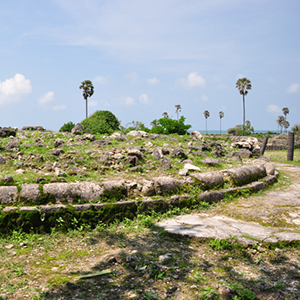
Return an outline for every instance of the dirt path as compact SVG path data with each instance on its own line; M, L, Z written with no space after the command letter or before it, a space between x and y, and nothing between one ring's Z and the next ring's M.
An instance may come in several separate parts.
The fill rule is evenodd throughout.
M298 233L300 226L300 168L285 164L275 164L276 168L284 173L285 178L293 183L289 186L279 186L272 190L259 195L254 195L247 198L240 198L235 201L220 203L206 213L181 216L165 221L158 224L170 232L187 235L192 235L200 237L225 238L232 236L237 237L242 243L252 243L257 240L271 242L276 242L280 240L300 240L300 233Z

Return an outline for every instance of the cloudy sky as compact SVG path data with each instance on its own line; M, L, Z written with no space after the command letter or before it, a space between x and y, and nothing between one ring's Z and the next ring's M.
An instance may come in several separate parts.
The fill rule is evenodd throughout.
M222 130L242 123L242 98L235 86L237 79L247 77L252 81L252 89L246 97L246 120L250 120L256 130L276 130L276 118L282 114L282 107L289 107L290 113L287 118L291 125L300 123L300 1L296 0L142 0L25 0L12 0L1 2L0 18L0 126L11 126L40 125L48 129L57 130L67 121L80 122L85 118L85 103L79 86L83 80L91 80L95 88L94 94L89 100L89 115L98 110L111 110L125 127L130 121L140 121L149 127L152 120L160 118L163 112L167 112L171 117L176 118L175 105L180 104L187 123L194 129L205 130L204 110L209 110L208 130L219 130L219 111L224 111L225 116L222 120Z

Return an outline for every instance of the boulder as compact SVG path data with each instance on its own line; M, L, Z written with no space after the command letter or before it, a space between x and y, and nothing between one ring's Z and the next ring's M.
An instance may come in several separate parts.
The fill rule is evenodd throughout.
M273 175L275 174L275 170L276 170L272 163L266 163L264 164L266 171L267 175Z
M211 166L215 166L219 164L219 160L217 159L215 159L207 157L208 158L203 159L201 162L204 164Z
M205 191L204 193L200 193L197 197L197 201L202 202L212 203L216 203L220 201L224 198L224 192L220 191L209 191L211 192Z
M180 148L175 148L173 151L173 156L181 159L187 159L187 156L184 151Z
M2 179L1 177L1 182L6 183L13 183L14 181L13 177L9 174L5 175Z
M1 128L0 126L0 137L7 137L11 136L15 137L16 135L16 131L10 128L5 127Z
M151 196L155 195L155 189L154 182L149 180L145 180L145 179L141 182L142 186L142 190L141 191L142 195L147 196Z
M136 148L131 148L133 149L128 149L127 152L129 156L135 156L139 159L143 158L142 157L142 154L140 150Z
M20 151L19 146L19 142L17 138L15 139L9 140L5 147L5 150L8 151L18 152Z
M80 123L78 123L72 128L71 133L75 135L78 135L82 134L83 130L84 132L84 126Z
M202 135L199 131L192 131L191 134L193 140L202 141L202 142L204 141L204 137Z
M244 149L242 149L237 153L241 156L239 157L247 158L251 158L252 156L252 152L250 150L246 149L242 148Z
M0 155L0 164L5 164L7 161L8 160L4 157Z
M25 126L20 129L22 130L37 131L44 131L45 129L41 126Z
M171 169L172 165L171 167L171 160L167 158L162 158L159 160L159 164L163 167L163 169L167 170Z
M66 145L65 144L64 140L63 140L59 138L57 139L55 139L54 144L54 145L56 148L62 146Z
M157 148L153 149L153 153L152 154L154 158L154 159L158 160L162 158L163 157L163 153L161 148L159 147L155 147Z
M21 190L20 194L21 200L25 199L25 200L34 202L38 202L38 199L39 201L41 195L40 193L39 184L22 184L21 186Z
M131 136L138 137L138 136L143 137L149 137L149 134L147 132L143 131L134 130L129 132L128 131L127 136Z

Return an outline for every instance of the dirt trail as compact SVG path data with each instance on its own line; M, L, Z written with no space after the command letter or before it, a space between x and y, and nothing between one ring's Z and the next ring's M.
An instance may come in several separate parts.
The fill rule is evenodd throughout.
M257 240L269 242L276 242L280 240L300 240L300 233L298 232L300 228L300 168L285 164L274 164L278 170L283 171L285 178L293 183L288 186L279 186L260 195L254 195L247 198L240 198L235 201L220 203L206 213L179 216L173 219L160 222L158 225L170 232L174 233L201 237L226 238L233 236L237 237L243 243L250 244Z

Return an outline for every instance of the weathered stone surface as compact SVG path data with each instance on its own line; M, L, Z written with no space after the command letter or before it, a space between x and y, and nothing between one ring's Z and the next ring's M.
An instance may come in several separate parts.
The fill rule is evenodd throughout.
M116 181L113 180L109 181L105 181L101 183L101 185L104 189L103 194L104 192L104 191L112 194L115 192L119 192L123 195L126 196L127 194L127 190L126 185L124 180Z
M125 161L124 164L127 165L131 165L129 166L133 167L137 165L139 160L138 159L136 156L128 156Z
M187 176L188 174L188 169L182 168L184 169L180 169L178 173L180 176Z
M48 215L53 213L54 212L58 212L62 210L64 210L68 207L65 205L58 204L56 205L51 205L41 206L40 208L40 212L41 216L43 214Z
M219 172L207 172L203 173L199 173L191 174L191 178L192 176L196 181L199 186L203 189L211 189L217 187L222 187L224 182L222 174Z
M7 161L8 160L4 157L0 155L0 164L5 164Z
M165 177L165 176L163 177L158 177L152 178L153 182L154 182L155 190L156 194L159 195L173 191L177 189L178 187L178 185L175 179L170 177Z
M136 148L131 148L133 149L128 149L127 152L129 156L135 156L139 159L143 158L142 157L142 154L140 150Z
M172 151L174 152L172 153L174 157L180 158L183 159L187 159L187 156L184 151L180 148L176 148Z
M100 147L106 145L111 145L112 143L110 141L106 140L95 140L91 142L91 145L95 145Z
M204 137L202 135L199 131L192 131L191 134L193 140L195 140L204 141Z
M16 131L10 128L5 127L1 128L0 126L0 137L3 137L16 136Z
M18 193L17 187L13 186L0 186L0 203L3 204L11 204L16 202L17 201Z
M230 181L232 185L237 186L245 185L246 184L254 181L264 177L266 176L266 170L263 164L255 164L253 165L240 167L238 168L226 170L227 171L223 173Z
M187 169L189 171L200 171L200 168L192 164L188 163L187 162L184 166L184 169Z
M12 139L10 140L9 140L5 147L6 152L7 151L11 151L16 152L20 151L19 147L19 143L18 139Z
M1 182L8 183L13 183L14 181L13 177L9 174L5 175L2 179L1 177Z
M142 212L147 212L152 210L159 211L163 211L167 210L168 206L168 202L163 199L154 199L148 198L150 199L143 199L139 204L139 211Z
M166 170L167 170L171 169L172 165L171 167L171 160L167 158L164 157L159 160L159 164Z
M21 185L21 189L20 196L22 201L22 198L33 202L38 202L39 198L40 200L41 193L40 195L39 185L37 184L23 184Z
M141 185L142 183L142 189L141 191L142 195L146 196L150 196L155 195L155 189L154 182L149 180L147 180L143 179Z
M73 209L76 211L86 211L91 209L91 205L89 204L82 204L78 205L73 205Z
M276 170L272 163L266 163L264 164L266 171L267 175L273 175L275 174L275 170Z
M22 130L37 131L44 131L45 129L41 126L25 126L20 129Z
M208 158L203 159L201 162L204 164L211 166L215 166L219 164L219 160L217 159L215 159L207 157Z
M79 135L83 132L84 128L84 126L80 123L78 123L72 128L71 133L75 135Z
M100 199L101 195L104 193L104 189L100 185L99 183L87 182L80 182L76 183L51 183L43 185L43 190L44 194L50 194L55 196L57 202L61 201L66 200L70 203L72 203L74 198L78 198L78 196L81 200L90 201L94 201Z
M216 203L223 199L225 194L221 191L209 191L211 192L205 191L207 192L200 193L197 197L197 201L211 203Z
M269 175L265 177L261 180L268 186L271 185L277 182L278 180L276 176L274 175ZM275 175L275 172L274 173Z
M242 157L247 158L251 158L252 156L252 152L250 150L246 149L242 149L237 153Z
M154 158L154 159L158 160L162 158L163 157L163 153L161 148L159 147L155 147L157 148L153 149L153 153L152 154Z
M147 132L143 131L134 130L129 132L128 131L127 136L131 136L138 137L136 136L145 137L149 137L149 134Z
M174 195L172 196L171 196L169 200L170 204L174 205L178 205L179 202L184 199L189 199L190 197L190 195Z
M64 140L63 140L59 138L57 139L55 139L54 144L54 145L56 148L62 146L66 145L65 144Z

